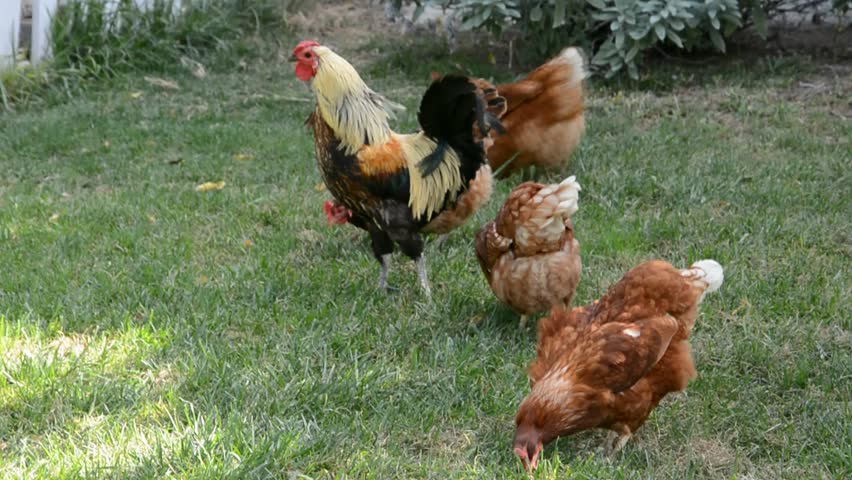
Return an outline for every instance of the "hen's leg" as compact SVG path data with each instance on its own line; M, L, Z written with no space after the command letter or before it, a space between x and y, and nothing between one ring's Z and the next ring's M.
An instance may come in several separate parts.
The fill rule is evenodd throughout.
M519 326L520 329L525 329L528 321L529 319L529 315L521 315Z
M394 246L393 242L387 233L373 226L369 230L372 248L374 255L381 265L381 269L379 279L379 288L386 290L394 290L388 283L388 274L391 261L391 254L394 250Z
M613 429L607 437L607 455L612 458L622 449L632 436L631 430L625 424L617 424L612 427Z

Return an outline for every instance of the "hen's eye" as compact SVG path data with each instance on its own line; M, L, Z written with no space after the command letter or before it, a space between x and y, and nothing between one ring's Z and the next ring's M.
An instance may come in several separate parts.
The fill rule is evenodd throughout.
M311 54L312 53L309 52L305 53L305 58L311 58Z

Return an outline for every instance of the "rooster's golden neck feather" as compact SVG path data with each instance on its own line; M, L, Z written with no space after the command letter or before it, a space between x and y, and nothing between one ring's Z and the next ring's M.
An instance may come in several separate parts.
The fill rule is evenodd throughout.
M342 149L348 154L354 154L366 144L375 145L386 142L390 139L391 131L388 122L389 113L387 101L368 87L351 64L328 48L319 46L313 49L319 59L317 71L312 83L312 87L317 96L318 110L323 119L333 130L340 141Z

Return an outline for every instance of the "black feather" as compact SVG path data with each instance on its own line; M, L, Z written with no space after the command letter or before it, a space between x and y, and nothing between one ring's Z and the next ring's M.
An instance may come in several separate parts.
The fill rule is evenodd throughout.
M445 141L439 141L435 150L429 155L421 160L418 166L421 176L429 176L440 166L444 159L446 151L449 146Z
M457 75L445 75L432 83L423 96L418 114L418 120L424 133L439 144L439 149L420 163L421 172L434 172L446 157L444 150L447 146L453 149L461 160L460 173L465 185L474 177L479 169L487 160L481 144L473 139L473 125L479 126L481 131L488 132L487 126L493 122L487 120L485 100L477 92L477 88L468 77ZM441 143L447 144L442 147Z
M446 75L432 83L423 96L418 114L418 120L425 134L435 140L452 137L472 127L477 103L476 88L467 77L455 75Z

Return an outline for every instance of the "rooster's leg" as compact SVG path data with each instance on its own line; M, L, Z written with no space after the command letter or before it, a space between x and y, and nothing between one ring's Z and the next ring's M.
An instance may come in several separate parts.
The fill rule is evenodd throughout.
M416 260L419 280L422 288L428 297L431 298L431 289L428 277L424 255L420 254L422 255Z
M379 288L389 291L395 290L388 283L388 275L391 262L391 254L385 254L381 256L381 269L379 279Z
M371 244L375 258L381 263L381 270L379 278L379 288L383 289L387 291L392 291L393 289L388 283L388 274L391 262L391 254L394 249L393 243L388 234L377 228L370 228L369 232L371 239Z
M520 319L519 326L520 329L525 329L529 319L529 315L522 315Z
M440 234L434 242L434 248L442 248L446 242L448 238L449 234L447 233L443 233L445 234Z
M416 261L420 283L427 296L431 298L431 291L426 268L425 259L423 255L424 245L423 239L418 232L414 232L407 228L389 228L388 233L389 237L398 244L402 252L407 256Z

